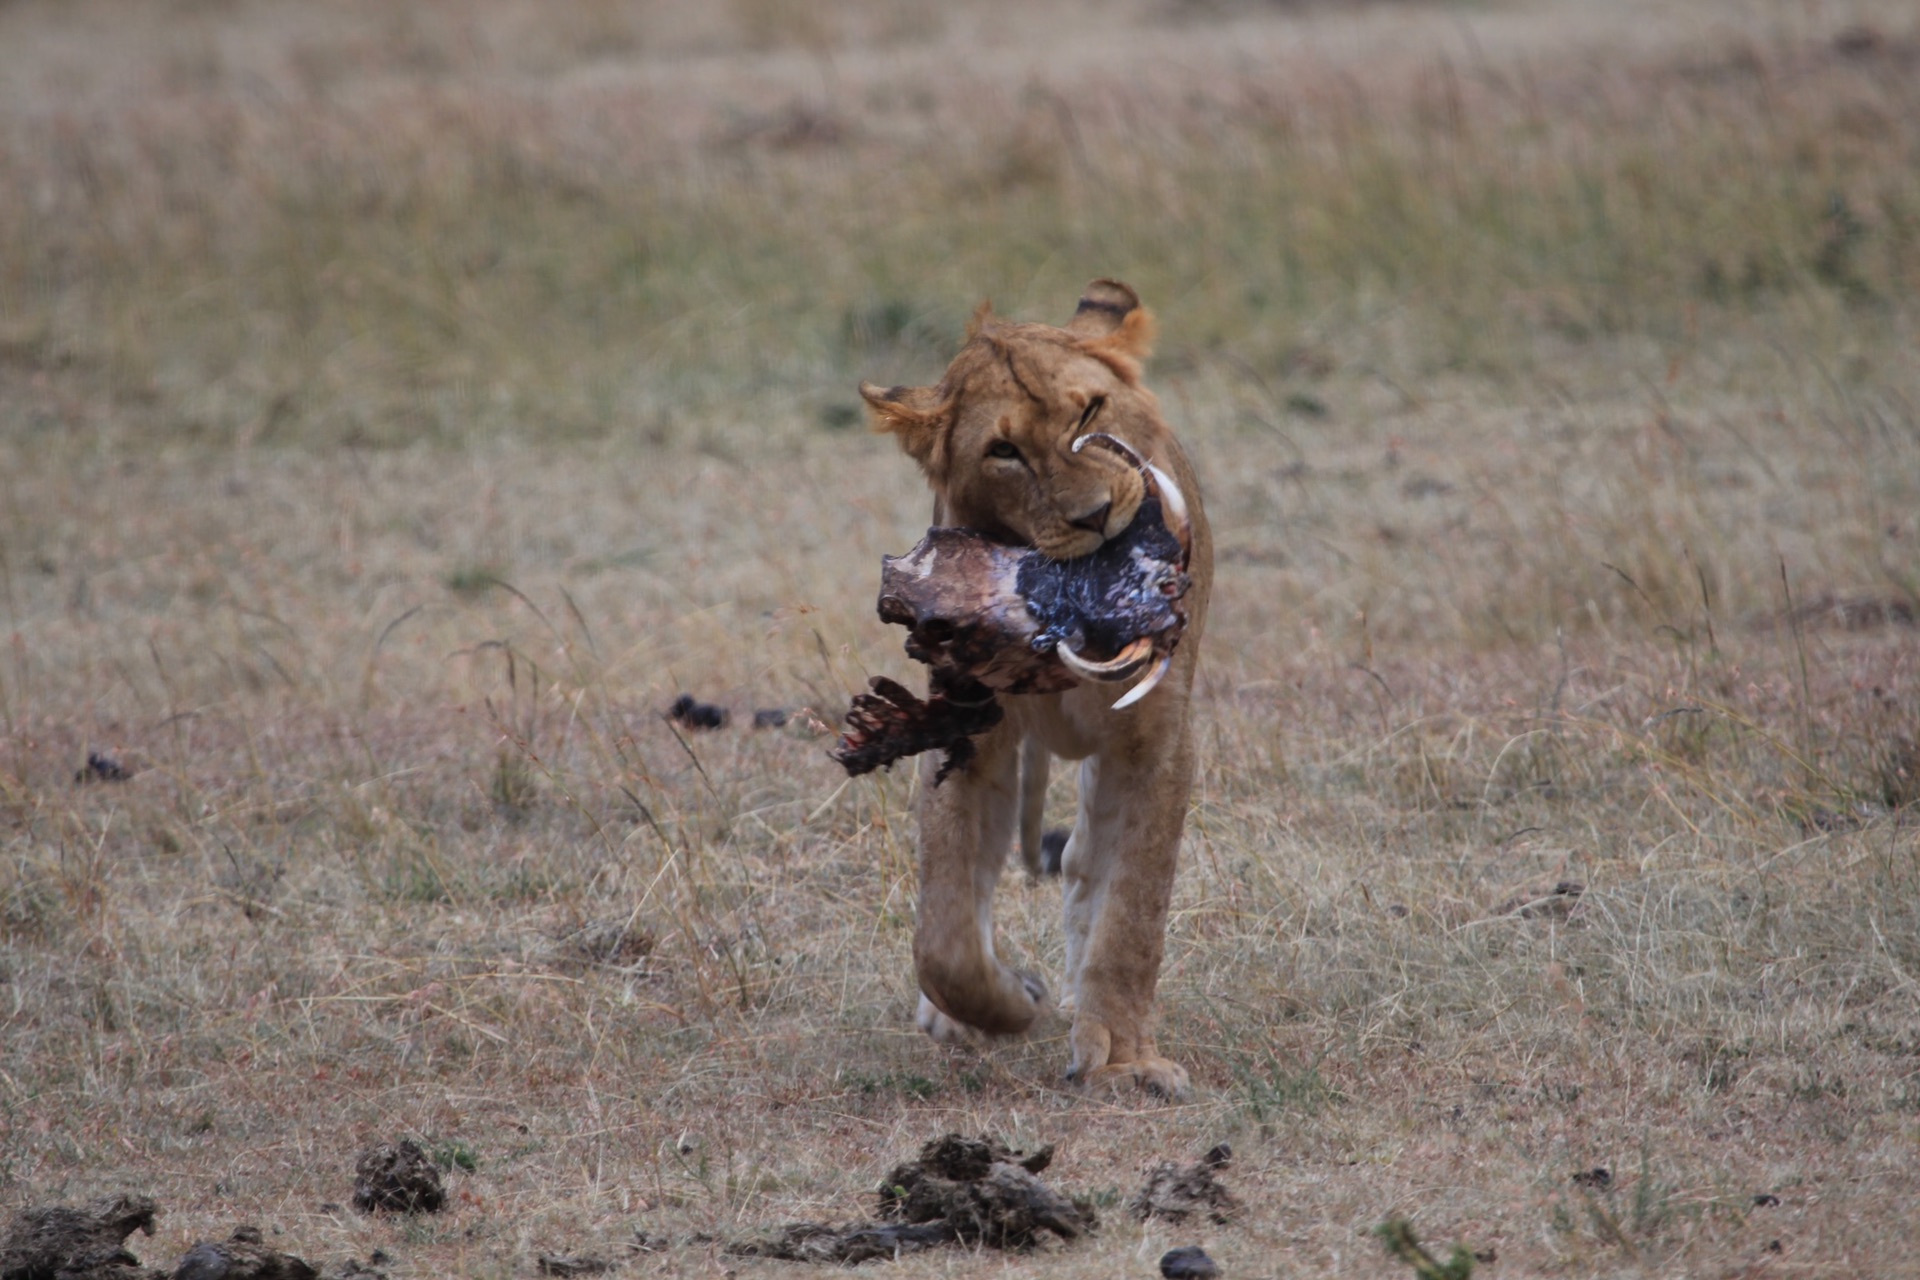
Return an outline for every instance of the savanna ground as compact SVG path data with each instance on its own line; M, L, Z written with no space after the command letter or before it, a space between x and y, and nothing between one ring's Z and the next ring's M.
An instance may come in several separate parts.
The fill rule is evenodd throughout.
M1096 1240L1035 1258L950 1252L901 1261L898 1274L1150 1275L1163 1248L1204 1242L1233 1277L1394 1275L1370 1229L1405 1216L1425 1240L1493 1253L1488 1275L1891 1274L1920 1252L1920 349L1920 24L1906 5L1792 0L1352 6L1236 3L438 4L11 0L0 28L0 1209L135 1188L161 1201L153 1263L246 1221L313 1262L385 1251L394 1276L529 1274L540 1251L618 1254L637 1229L678 1242L626 1265L633 1274L777 1273L688 1238L862 1215L884 1169L948 1128L1061 1146L1051 1178L1103 1206ZM1161 988L1162 1038L1199 1086L1183 1106L1089 1096L1063 1084L1064 1025L976 1053L939 1050L911 1028L912 771L846 782L806 727L745 728L758 706L837 714L868 673L910 670L871 608L879 555L912 544L929 507L909 464L862 429L852 383L931 379L976 301L1058 323L1092 275L1130 280L1163 320L1153 381L1199 463L1221 553L1198 707L1202 756ZM1139 1227L1118 1212L1145 1162L1226 1140L1246 1216L1232 1227ZM408 1222L343 1212L357 1149L411 1134L451 1166L451 1210ZM1058 973L1057 887L1008 877L1002 946ZM734 709L725 731L678 733L659 713L683 689ZM128 781L75 782L90 751L133 770Z

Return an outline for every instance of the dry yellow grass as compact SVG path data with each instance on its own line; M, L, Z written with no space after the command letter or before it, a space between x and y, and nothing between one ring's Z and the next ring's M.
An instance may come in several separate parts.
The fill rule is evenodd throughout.
M1920 1105L1920 406L1920 29L1894 5L1279 7L1139 4L1102 22L1074 4L348 7L14 3L1 10L0 250L0 1210L131 1186L162 1202L152 1263L249 1220L314 1262L384 1250L392 1275L527 1275L539 1251L619 1253L637 1229L677 1241L630 1273L782 1272L690 1238L859 1215L884 1169L945 1128L1061 1145L1053 1176L1103 1207L1095 1241L1032 1259L952 1254L904 1260L900 1274L1150 1275L1161 1249L1203 1240L1232 1276L1394 1274L1371 1228L1407 1216L1425 1241L1496 1252L1487 1274L1896 1274L1914 1254ZM1061 1084L1064 1026L977 1054L937 1050L911 1028L912 780L842 779L806 731L746 728L756 706L837 710L868 673L909 666L871 611L879 555L911 544L928 505L907 464L850 418L856 378L910 379L938 366L974 301L1058 321L1084 278L1110 272L1141 286L1166 333L1153 379L1203 470L1222 559L1201 700L1202 763L1162 987L1163 1043L1193 1070L1198 1100L1175 1108L1089 1097ZM342 1211L359 1147L402 1134L471 1161L446 1215L401 1223ZM1146 1163L1225 1140L1247 1217L1229 1228L1139 1227L1119 1213ZM1057 890L1008 884L1005 945L1058 972ZM678 734L658 713L682 689L731 707L733 728ZM130 781L75 783L90 750L133 768Z

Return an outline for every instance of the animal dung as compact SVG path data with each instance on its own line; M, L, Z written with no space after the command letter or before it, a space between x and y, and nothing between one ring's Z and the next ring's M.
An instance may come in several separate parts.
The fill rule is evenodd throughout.
M1214 1175L1230 1161L1231 1149L1223 1142L1193 1164L1181 1165L1171 1161L1160 1161L1148 1169L1142 1187L1128 1203L1130 1215L1141 1221L1154 1219L1179 1224L1199 1214L1216 1224L1226 1224L1238 1214L1241 1207L1238 1201Z
M318 1280L320 1273L304 1260L266 1247L261 1230L252 1226L239 1226L224 1242L203 1242L195 1245L182 1257L171 1280Z
M269 1248L259 1227L239 1225L225 1241L196 1243L184 1254L172 1272L145 1266L123 1243L136 1229L151 1237L158 1211L152 1198L116 1194L80 1206L50 1205L20 1210L0 1239L0 1280L168 1280L286 1280L319 1280L320 1272L303 1259ZM349 1262L328 1272L331 1277L379 1277L383 1274Z
M1097 1214L1089 1203L1059 1194L1038 1178L1052 1158L1052 1146L1024 1155L988 1138L970 1139L952 1132L925 1144L915 1160L893 1167L876 1193L880 1220L837 1227L815 1223L793 1223L767 1238L728 1245L731 1255L850 1265L951 1244L1010 1250L1031 1250L1046 1240L1074 1241L1098 1228Z
M692 694L682 693L673 702L666 713L667 718L685 728L699 730L719 729L726 725L730 714L726 709L715 704L699 702Z
M123 1243L136 1229L151 1237L157 1211L155 1202L145 1196L116 1195L97 1199L80 1206L50 1205L21 1209L0 1239L0 1277L119 1280L144 1280L148 1273Z
M395 1144L377 1144L362 1151L357 1159L353 1199L354 1207L364 1212L432 1213L443 1209L446 1199L440 1172L426 1152L410 1138Z
M1090 1204L1070 1199L1049 1188L1036 1176L1049 1166L1054 1149L1049 1145L1025 1156L987 1138L970 1139L951 1133L925 1144L916 1160L894 1167L879 1191L881 1215L917 1224L945 1223L960 1243L1006 1249L1031 1248L1047 1233L1071 1241L1096 1229L1098 1219Z
M83 766L74 776L75 784L83 784L99 782L117 782L128 781L134 773L118 760L102 752L90 751Z

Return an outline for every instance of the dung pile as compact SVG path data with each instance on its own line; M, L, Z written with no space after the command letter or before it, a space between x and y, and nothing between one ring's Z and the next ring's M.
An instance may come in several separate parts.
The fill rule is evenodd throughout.
M262 1232L256 1227L242 1226L235 1229L226 1241L199 1243L192 1247L176 1267L172 1280L318 1280L320 1273L304 1260L266 1247Z
M151 1237L157 1210L154 1200L144 1197L117 1194L81 1206L51 1205L21 1210L0 1240L0 1280L168 1280L168 1271L144 1266L123 1244L136 1228ZM318 1280L319 1272L303 1260L267 1247L258 1227L239 1226L226 1241L197 1243L184 1255L171 1275L171 1280Z
M81 1206L53 1205L28 1208L18 1213L0 1241L0 1278L11 1280L145 1280L166 1274L142 1266L138 1258L124 1247L124 1240L136 1230L152 1236L157 1205L147 1197L119 1195L98 1199Z
M1097 1229L1097 1216L1090 1204L1055 1192L1037 1177L1051 1163L1052 1146L1024 1155L990 1139L970 1139L951 1133L926 1143L916 1160L894 1167L876 1193L879 1220L838 1227L815 1223L791 1224L770 1238L731 1244L729 1254L850 1265L950 1244L1012 1250L1032 1250L1050 1237L1071 1242Z
M397 1143L378 1143L362 1151L357 1159L353 1199L354 1207L364 1212L382 1211L404 1213L437 1212L445 1205L445 1191L439 1171L423 1148L411 1139L404 1139Z
M1231 1161L1231 1149L1225 1142L1209 1150L1199 1161L1184 1165L1162 1160L1148 1169L1141 1189L1128 1203L1129 1212L1140 1221L1154 1219L1174 1223L1183 1223L1194 1217L1203 1217L1216 1224L1227 1224L1239 1213L1240 1203L1214 1175Z

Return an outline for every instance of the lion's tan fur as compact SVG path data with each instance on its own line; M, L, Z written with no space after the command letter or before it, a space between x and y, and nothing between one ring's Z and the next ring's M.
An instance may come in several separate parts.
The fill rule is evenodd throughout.
M1193 769L1190 694L1212 583L1211 540L1193 470L1140 377L1153 323L1130 287L1104 279L1091 284L1067 327L1003 322L983 308L941 381L931 388L862 386L878 429L892 433L921 467L935 494L935 523L970 527L1065 558L1081 555L1128 527L1146 493L1140 474L1108 449L1071 450L1074 438L1094 429L1120 437L1177 481L1194 518L1188 627L1167 679L1136 707L1114 713L1117 686L1083 685L1063 694L1009 698L1006 722L981 739L974 762L936 787L931 763L923 768L915 961L923 996L919 1025L940 1039L970 1028L996 1035L1024 1032L1047 1004L1044 985L1034 976L1007 966L994 954L991 903L1016 830L1023 791L1020 763L1023 741L1080 764L1079 814L1062 860L1073 1077L1096 1083L1133 1083L1168 1096L1186 1091L1187 1073L1156 1050L1150 1023L1168 908Z

